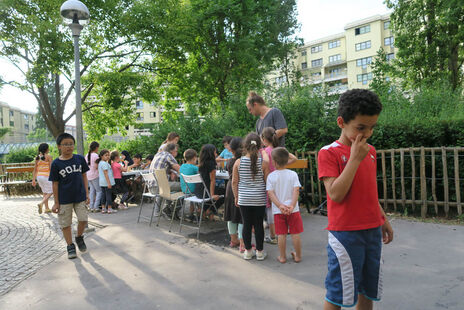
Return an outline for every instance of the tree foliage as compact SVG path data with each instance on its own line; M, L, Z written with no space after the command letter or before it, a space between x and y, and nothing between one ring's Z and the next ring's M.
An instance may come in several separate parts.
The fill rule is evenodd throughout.
M71 32L62 22L60 14L60 7L63 1L53 0L3 0L0 9L0 55L8 59L24 75L24 81L3 81L3 83L18 87L31 93L37 100L42 117L51 133L55 136L64 131L64 125L74 116L75 111L65 116L65 110L71 99L74 86L72 75L74 68L74 59ZM82 31L80 40L81 50L81 76L85 76L87 72L93 70L94 74L104 72L120 73L132 68L144 53L137 47L137 41L127 34L126 27L130 18L133 1L125 0L116 0L102 1L94 0L85 2L91 13L90 23ZM91 78L83 86L82 100L84 104L95 84ZM69 86L65 91L62 87L63 79ZM94 106L88 103L85 108L89 110ZM105 104L112 104L110 100L105 100ZM114 63L118 65L107 66ZM53 95L49 92L51 87ZM113 122L119 118L113 118Z
M157 85L162 88L164 99L162 104L169 109L175 109L180 101L186 105L187 109L197 110L202 114L209 112L225 112L229 106L231 94L245 92L251 88L261 88L264 75L271 69L275 59L293 47L289 42L297 27L296 16L296 5L294 0L275 1L267 0L224 0L214 1L202 0L180 1L169 1L162 7L166 10L160 14L159 1L146 0L138 13L140 16L133 28L136 37L143 37L155 56L150 66L159 69L155 76ZM158 41L154 41L152 33L160 30L153 25L147 26L143 22L148 16L156 16L161 19L163 36Z
M464 47L462 43L464 39L464 0L386 0L386 5L394 11L391 15L391 25L395 39L395 45L398 49L397 58L393 63L398 69L398 75L407 86L413 88L422 85L433 84L436 80L447 79L454 90L461 85L463 78Z

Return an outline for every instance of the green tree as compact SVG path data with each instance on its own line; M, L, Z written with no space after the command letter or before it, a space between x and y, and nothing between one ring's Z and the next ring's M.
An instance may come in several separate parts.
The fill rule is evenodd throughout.
M386 5L394 11L391 15L392 28L395 39L395 45L398 49L397 58L394 64L398 69L399 76L408 87L416 87L429 84L444 78L448 80L454 90L463 82L463 74L462 67L464 59L464 14L464 0L386 0Z
M172 110L178 107L179 101L183 102L188 110L197 110L202 114L213 112L225 113L229 106L232 94L245 92L251 88L262 88L263 77L271 70L275 60L293 48L292 39L297 28L296 13L296 5L294 0L273 1L269 0L220 0L216 1L202 0L180 1L167 1L161 15L159 5L160 1L146 0L136 13L141 17L135 20L133 29L136 37L144 39L144 44L148 44L154 57L151 67L159 69L156 75L156 84L163 88L164 100L160 103ZM155 41L151 33L161 31L155 26L148 26L142 22L151 16L161 17L163 39Z
M0 55L8 59L24 75L24 82L3 80L3 83L18 87L33 94L38 103L40 113L47 127L54 137L64 131L64 125L74 116L75 110L65 117L64 112L74 89L74 82L71 78L74 67L74 61L71 31L63 25L60 15L60 7L63 1L53 0L3 0L0 5ZM140 62L144 51L138 47L137 41L134 37L127 34L133 17L132 10L135 1L125 0L89 1L85 3L89 8L91 16L90 22L81 33L81 77L90 71L95 75L107 73L119 74L131 68ZM84 113L94 108L114 104L109 100L94 100L90 103L85 102L95 85L95 79L87 79L83 86L82 101L84 105ZM65 90L61 89L64 80L70 86ZM120 119L112 116L112 126ZM156 19L150 19L144 23L153 23ZM46 88L52 87L53 95ZM120 121L126 121L123 117ZM56 104L55 109L52 102ZM110 105L109 110L114 107Z
M10 130L11 129L7 127L3 127L1 128L0 129L0 139L4 137L2 136L5 136Z
M44 127L41 128L37 126L35 130L27 135L27 140L30 142L40 142L53 141L53 136L51 136L47 129L43 128Z

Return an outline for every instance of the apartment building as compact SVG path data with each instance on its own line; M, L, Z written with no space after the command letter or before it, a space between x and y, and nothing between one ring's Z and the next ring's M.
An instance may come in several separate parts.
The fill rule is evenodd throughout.
M21 110L20 108L12 107L6 103L0 101L0 127L10 128L10 130L0 141L3 143L23 143L27 142L27 135L32 132L33 132L36 126L36 118L35 113Z
M348 89L357 88L367 88L373 77L370 66L380 48L384 49L389 60L395 57L394 39L391 32L389 14L373 16L347 24L344 28L344 32L322 38L309 42L298 49L294 64L301 74L301 83L308 85L325 85L332 91L341 92ZM271 77L271 82L275 85L282 85L286 79L274 73Z

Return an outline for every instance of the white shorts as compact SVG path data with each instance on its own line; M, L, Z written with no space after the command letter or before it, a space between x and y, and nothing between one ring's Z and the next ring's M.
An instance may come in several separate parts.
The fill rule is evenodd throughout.
M37 181L41 189L44 194L48 194L53 193L52 182L48 180L48 177L44 176L37 176Z

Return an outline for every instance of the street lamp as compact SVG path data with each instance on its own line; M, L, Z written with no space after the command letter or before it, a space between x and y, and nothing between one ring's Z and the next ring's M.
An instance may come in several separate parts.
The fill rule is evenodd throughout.
M70 28L71 28L74 41L75 74L76 111L76 131L77 151L79 155L84 155L83 136L82 108L81 101L80 69L79 52L79 37L84 24L86 24L89 18L89 10L83 3L77 0L68 0L62 4L60 11L61 15ZM82 24L78 23L82 20Z

